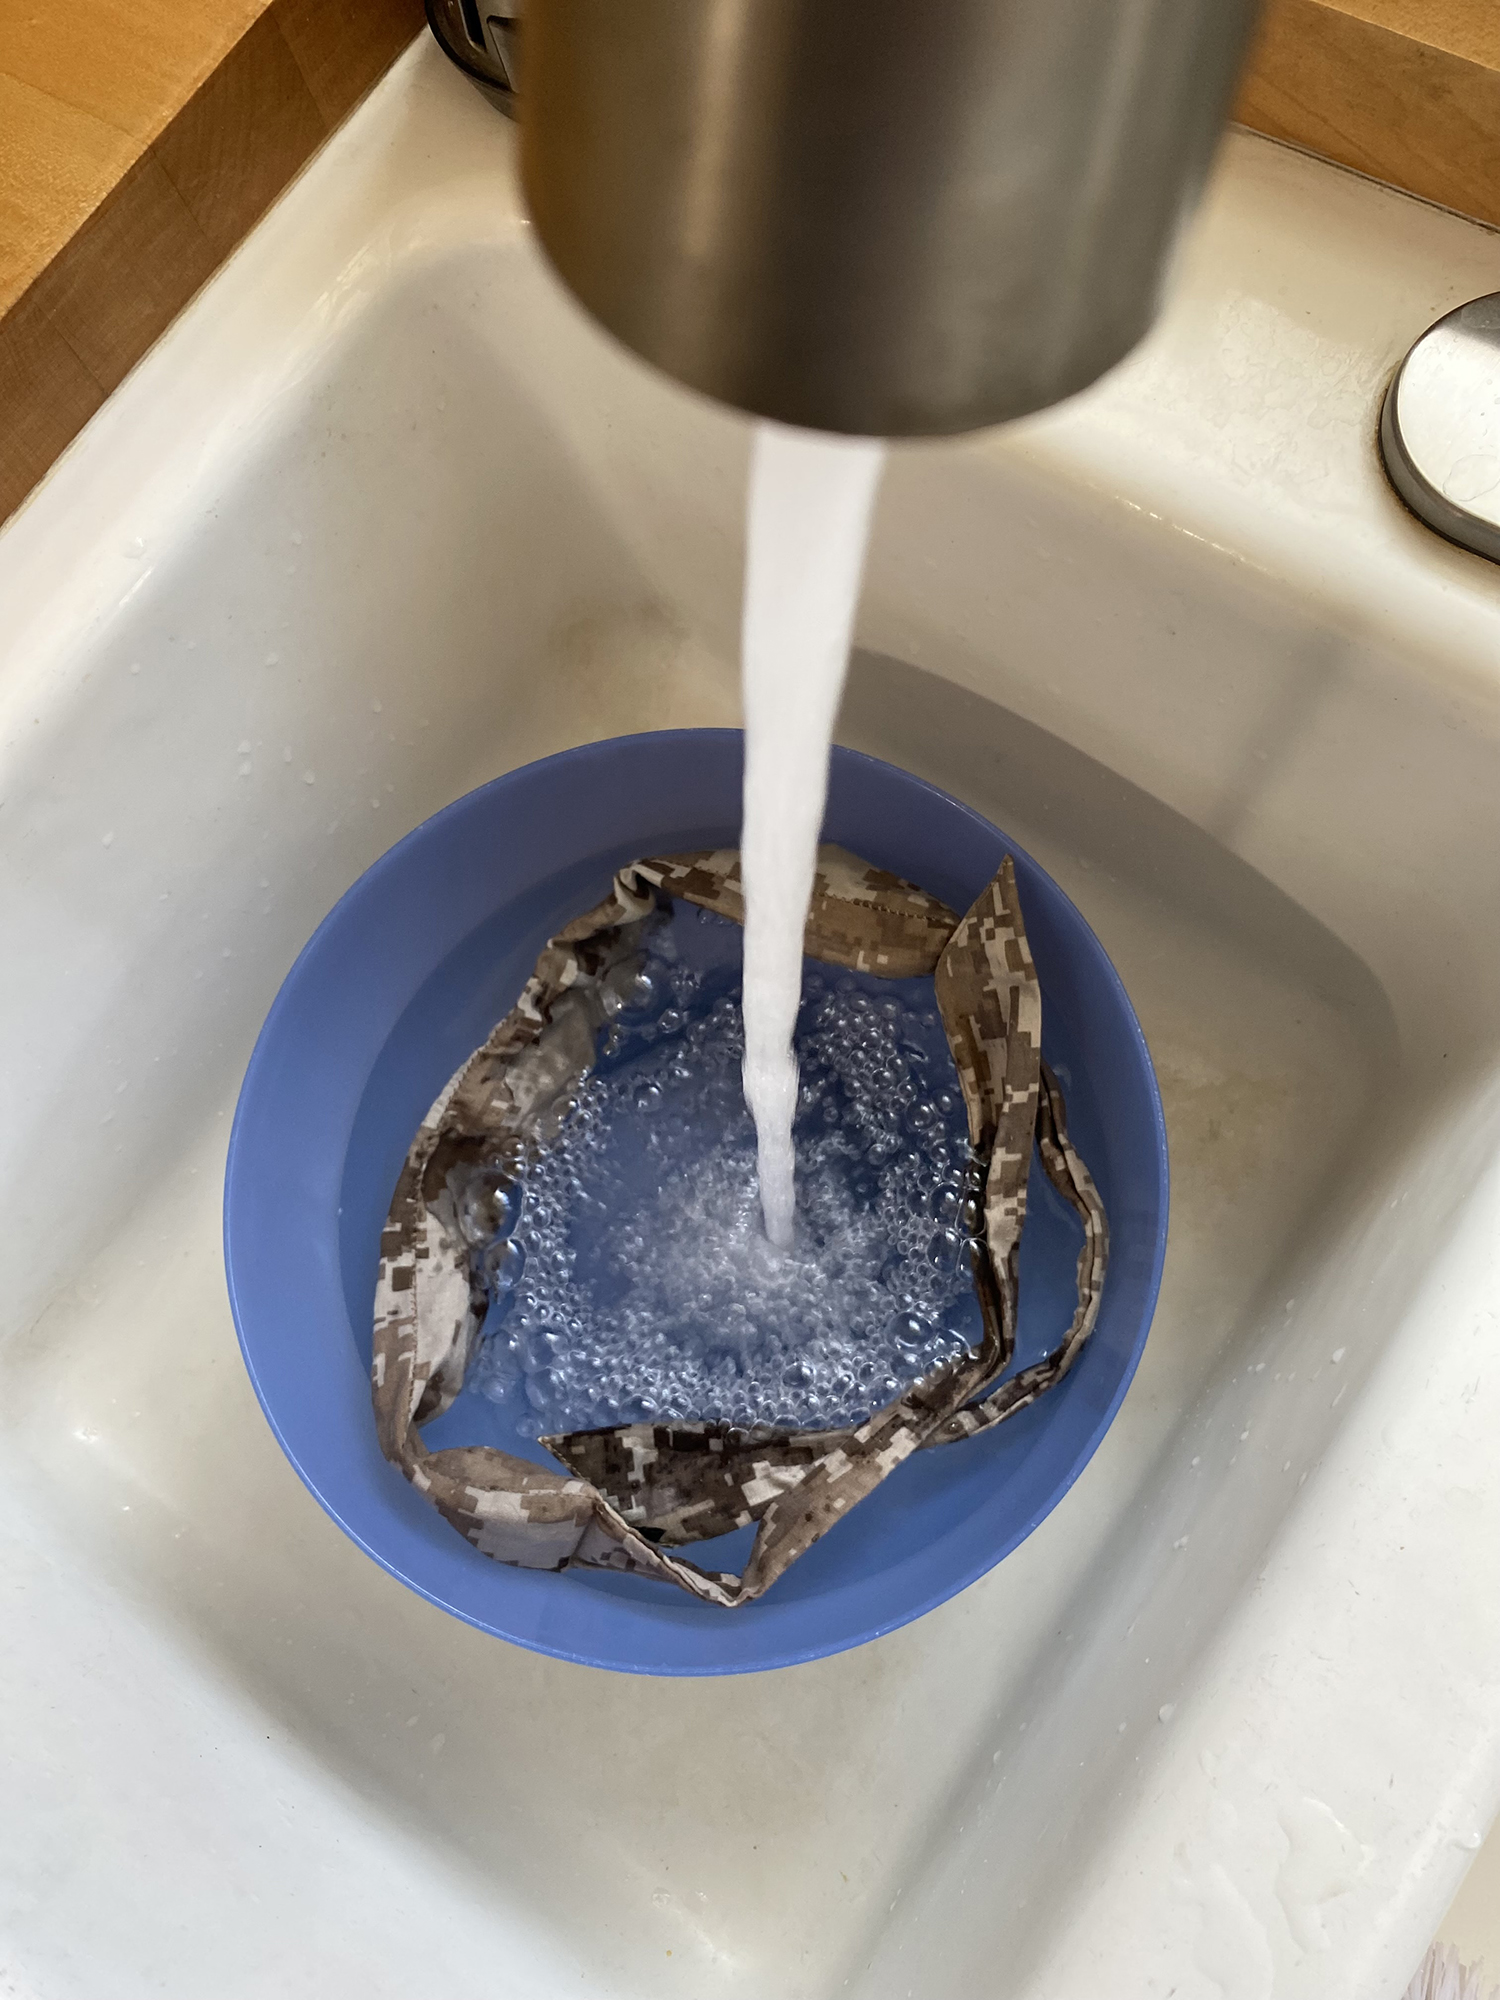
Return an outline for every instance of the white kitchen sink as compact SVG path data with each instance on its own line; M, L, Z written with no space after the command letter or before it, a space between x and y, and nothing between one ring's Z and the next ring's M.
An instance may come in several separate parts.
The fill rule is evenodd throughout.
M6 1777L0 1823L0 1992L58 2000L465 1995L899 2000L1384 2000L1401 1992L1500 1800L1500 1072L1500 572L1420 528L1382 483L1373 441L1384 380L1428 320L1500 282L1497 236L1263 141L1232 135L1161 327L1132 361L1067 408L967 443L896 449L883 494L841 737L934 778L996 819L1063 881L1120 966L1158 1064L1172 1149L1173 1223L1161 1302L1141 1370L1104 1448L1039 1532L986 1579L926 1619L853 1653L769 1675L683 1683L610 1676L523 1653L454 1622L395 1583L326 1520L279 1453L243 1375L224 1294L217 1219L228 1118L256 1029L296 951L334 898L399 834L473 784L554 748L631 729L732 721L747 425L654 378L575 314L541 264L516 200L511 129L430 49L413 50L93 422L0 541L0 991L9 1096L0 1142L10 1239L0 1371Z

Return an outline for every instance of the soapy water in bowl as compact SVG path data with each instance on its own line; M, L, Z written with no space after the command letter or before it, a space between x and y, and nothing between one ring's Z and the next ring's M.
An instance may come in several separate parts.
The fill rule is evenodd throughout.
M468 1386L515 1410L525 1438L641 1421L700 1420L793 1428L853 1425L982 1337L968 1244L978 1217L963 1104L930 979L891 982L802 962L801 943L824 806L830 738L844 673L884 447L875 440L828 437L761 423L752 452L743 637L746 763L741 851L745 928L678 904L655 919L644 964L613 992L619 1008L556 1142L527 1161L477 1176L460 1211L491 1302Z
M498 1171L475 1181L465 1203L467 1226L491 1301L468 1386L522 1411L517 1428L526 1438L639 1421L694 1420L816 1428L854 1423L981 1337L967 1244L973 1213L965 1113L930 979L892 982L807 962L797 1027L796 1183L792 1243L773 1246L762 1223L755 1126L744 1103L739 926L683 904L653 920L644 962L617 984L615 1014L558 1139L511 1178Z

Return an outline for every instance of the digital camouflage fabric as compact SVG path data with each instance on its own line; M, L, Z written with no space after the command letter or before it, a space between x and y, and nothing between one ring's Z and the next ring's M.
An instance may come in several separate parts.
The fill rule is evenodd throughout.
M374 1320L373 1400L382 1451L479 1551L509 1564L549 1570L579 1563L658 1577L723 1608L752 1601L913 1451L971 1436L1028 1405L1066 1374L1096 1322L1107 1263L1107 1220L1089 1173L1068 1141L1062 1092L1041 1057L1041 999L1009 859L963 919L923 891L836 848L822 848L804 936L807 954L829 963L898 979L931 974L966 1105L971 1147L970 1256L985 1329L979 1350L946 1363L858 1427L826 1431L733 1430L714 1423L641 1424L544 1439L565 1470L555 1473L487 1446L427 1450L420 1431L459 1394L487 1307L477 1252L489 1234L484 1199L556 1135L594 1058L596 1039L610 1012L611 983L640 958L644 926L665 894L742 921L738 852L724 849L645 859L620 870L606 899L549 940L517 1004L444 1089L414 1137L383 1231ZM1084 1226L1074 1321L1045 1360L1001 1381L1015 1349L1018 1257L1032 1148ZM755 1522L753 1552L741 1576L704 1569L671 1551Z

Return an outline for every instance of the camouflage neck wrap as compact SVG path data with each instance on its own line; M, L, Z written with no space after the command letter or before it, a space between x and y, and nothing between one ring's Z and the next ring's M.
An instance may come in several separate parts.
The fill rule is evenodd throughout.
M548 942L518 1003L443 1090L411 1144L382 1237L374 1320L373 1396L382 1451L481 1553L525 1568L558 1569L575 1562L671 1580L697 1598L726 1608L751 1601L914 1450L971 1436L1028 1405L1066 1374L1096 1321L1107 1260L1107 1220L1090 1176L1068 1140L1062 1094L1041 1056L1041 1003L1009 858L963 920L931 896L835 848L823 848L806 926L806 952L831 964L893 978L932 975L965 1101L983 1222L969 1246L985 1332L979 1351L946 1363L863 1424L839 1431L733 1431L715 1423L640 1424L543 1440L567 1472L550 1471L486 1446L427 1451L419 1431L458 1396L487 1306L459 1209L469 1179L551 1142L568 1112L605 1018L602 982L613 967L635 957L660 893L742 920L737 852L724 850L642 860L620 871L607 898ZM1076 1314L1062 1342L1045 1358L972 1401L1008 1367L1015 1345L1018 1256L1033 1143L1049 1179L1083 1221ZM668 1550L757 1522L759 1532L742 1576L705 1570Z

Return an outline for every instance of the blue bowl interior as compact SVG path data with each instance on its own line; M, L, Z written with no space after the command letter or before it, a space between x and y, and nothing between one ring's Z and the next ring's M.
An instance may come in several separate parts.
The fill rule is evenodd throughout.
M479 1627L546 1653L618 1669L665 1674L756 1670L816 1657L862 1642L920 1615L981 1575L1027 1536L1070 1487L1106 1432L1139 1360L1156 1298L1166 1237L1167 1163L1160 1103L1143 1036L1113 967L1074 906L1031 859L979 815L907 773L845 749L833 752L824 835L965 909L1011 853L1044 997L1044 1050L1065 1088L1073 1137L1099 1183L1111 1220L1111 1266L1096 1332L1068 1379L1036 1405L987 1435L910 1460L757 1603L729 1613L697 1604L670 1586L585 1570L557 1574L516 1571L477 1554L382 1458L375 1440L367 1375L379 1231L411 1136L440 1087L514 1001L547 935L602 896L616 866L639 855L737 840L742 747L738 731L681 731L622 738L568 752L500 778L439 813L380 859L334 908L292 969L266 1021L245 1079L229 1150L224 1236L231 1298L247 1366L272 1428L309 1489L352 1538L417 1592ZM1018 1366L1055 1343L1073 1311L1077 1226L1035 1167L1022 1259ZM477 1398L463 1398L463 1439L519 1449L513 1432ZM750 1532L690 1552L711 1565L739 1567Z

